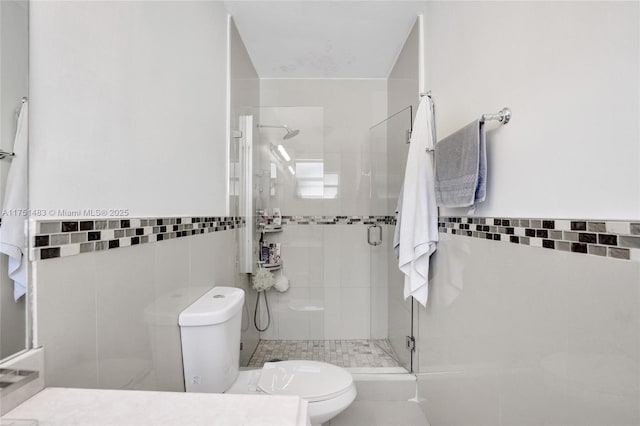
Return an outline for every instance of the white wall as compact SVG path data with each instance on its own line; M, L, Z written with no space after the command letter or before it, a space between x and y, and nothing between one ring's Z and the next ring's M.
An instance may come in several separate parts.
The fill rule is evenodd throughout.
M387 211L391 213L395 211L397 200L403 181L409 145L403 140L404 133L409 127L415 115L419 99L419 25L416 21L407 37L387 80L387 108L389 116L398 114L387 122L386 143L390 144L387 148L388 194ZM413 107L411 112L398 113L409 106Z
M227 143L227 54L230 58L230 95L235 114L244 107L258 104L259 96L257 76L234 27L227 41L227 14L220 2L34 2L31 25L32 95L31 206L50 209L128 208L131 216L225 216L230 201L227 192L227 163L232 158ZM248 290L247 276L236 273L236 231L226 231L37 262L34 269L37 288L39 344L46 348L46 385L183 391L184 387L177 314L213 285L235 285ZM258 335L243 314L244 349L240 356L246 363L257 343Z
M640 7L637 2L428 2L426 13L426 88L433 90L440 138L484 114L508 106L514 111L511 123L488 134L489 174L488 200L476 210L475 216L628 219L640 219L640 151L639 112ZM419 386L425 412L432 425L618 425L639 423L638 394L639 267L636 263L443 234L432 264L429 306L419 309ZM466 215L466 211L441 208L441 214Z
M513 110L512 122L488 135L489 170L487 200L475 211L478 216L635 219L640 217L640 127L640 38L639 34L640 6L636 2L428 2L425 16L426 40L426 88L432 90L436 106L438 136L442 138L485 113L494 113L506 105Z
M36 2L32 3L30 33L31 87L31 207L47 209L82 209L113 208L130 209L130 216L205 215L223 215L227 212L226 175L226 67L227 19L222 2L72 2Z

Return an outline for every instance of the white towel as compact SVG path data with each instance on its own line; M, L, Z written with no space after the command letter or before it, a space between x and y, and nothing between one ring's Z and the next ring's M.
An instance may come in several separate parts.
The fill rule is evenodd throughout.
M27 241L26 232L27 220L26 211L28 207L27 176L28 128L28 103L23 102L19 115L13 149L15 154L12 158L5 189L4 201L2 207L5 212L2 216L2 221L0 227L0 252L8 255L8 270L9 276L14 282L14 297L16 301L27 292Z
M405 174L402 193L400 197L396 239L394 246L399 242L399 268L405 276L404 291L405 299L412 296L425 307L428 299L428 284L429 258L436 249L436 243L438 239L438 222L435 195L432 151L434 147L433 118L433 107L429 99L425 96L420 100L412 133Z

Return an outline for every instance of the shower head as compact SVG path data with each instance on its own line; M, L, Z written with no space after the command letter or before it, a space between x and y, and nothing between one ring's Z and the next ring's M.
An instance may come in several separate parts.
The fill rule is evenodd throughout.
M286 125L282 126L284 127L287 133L283 136L283 139L286 140L290 139L296 136L300 133L300 130L296 129L289 129Z
M260 124L256 126L259 128L278 128L285 129L287 133L283 136L283 139L286 140L290 139L296 136L300 133L300 130L296 129L291 129L286 125L264 125Z

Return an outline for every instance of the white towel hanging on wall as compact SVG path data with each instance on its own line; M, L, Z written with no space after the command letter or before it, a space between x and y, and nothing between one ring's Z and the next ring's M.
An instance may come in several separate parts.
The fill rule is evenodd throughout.
M28 206L27 172L28 132L28 102L24 101L20 110L13 149L14 155L12 159L6 183L4 200L2 207L4 211L0 228L0 252L8 255L8 270L9 276L14 282L14 297L16 301L27 292L27 219L26 213Z
M424 95L419 104L412 133L405 174L402 193L399 198L397 221L394 246L398 246L398 265L405 277L404 282L404 293L405 299L412 296L425 307L428 299L428 283L429 259L435 250L438 239L438 222L434 183L434 173L432 153L435 143L433 129L433 107L429 98Z

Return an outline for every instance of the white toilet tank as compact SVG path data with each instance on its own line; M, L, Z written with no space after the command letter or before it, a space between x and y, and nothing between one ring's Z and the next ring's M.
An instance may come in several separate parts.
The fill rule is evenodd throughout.
M179 314L179 322L181 337L183 365L186 391L191 392L222 393L227 390L233 383L238 376L241 328L241 314L244 301L244 291L238 288L230 287L214 287Z

